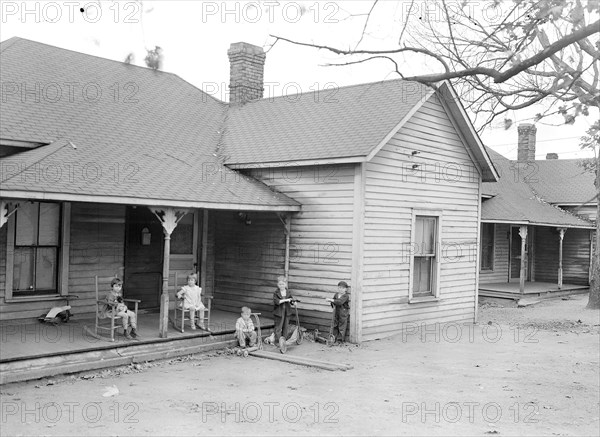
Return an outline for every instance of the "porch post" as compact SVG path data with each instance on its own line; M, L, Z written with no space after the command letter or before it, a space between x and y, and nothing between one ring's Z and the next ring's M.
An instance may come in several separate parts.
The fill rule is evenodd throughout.
M519 290L521 295L524 295L525 281L527 260L526 257L526 242L527 238L528 226L524 225L525 226L520 226L519 233L521 240L521 254L520 277L520 283Z
M159 338L167 338L169 303L169 293L168 284L170 264L170 237L179 222L188 211L183 209L177 209L170 207L165 208L155 207L149 208L161 222L163 227L164 237L163 271L162 288L160 307L159 334Z
M284 270L284 275L287 281L289 278L289 262L290 240L291 218L290 214L280 214L279 217L282 222L284 226L285 242L285 247Z
M563 243L564 235L566 231L566 228L557 228L557 229L559 233L559 256L558 279L558 290L562 289L563 283Z

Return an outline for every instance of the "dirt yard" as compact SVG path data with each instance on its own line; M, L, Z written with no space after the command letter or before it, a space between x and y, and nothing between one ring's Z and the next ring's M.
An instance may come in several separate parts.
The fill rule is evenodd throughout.
M584 309L587 296L577 296L566 300L549 300L527 308L504 308L486 304L480 307L478 325L446 324L421 329L416 325L407 325L403 335L362 345L330 348L308 341L290 349L287 353L352 364L355 368L346 372L332 372L251 357L246 358L216 353L109 370L0 386L1 416L0 428L3 435L387 435L600 435L599 410L599 312Z

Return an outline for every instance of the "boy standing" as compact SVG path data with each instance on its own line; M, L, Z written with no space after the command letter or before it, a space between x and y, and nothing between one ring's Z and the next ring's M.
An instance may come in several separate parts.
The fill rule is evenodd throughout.
M124 334L125 337L129 339L137 337L137 318L135 312L129 311L126 305L124 304L122 294L122 288L123 284L121 279L115 277L111 282L111 290L106 297L107 304L102 315L104 318L109 317L116 316L121 318ZM131 325L131 330L129 333L127 327Z
M280 351L285 354L286 350L286 344L289 319L291 314L293 298L287 287L287 280L283 275L278 278L278 289L274 292L273 299L274 308L273 313L275 325L274 334L275 345L279 345Z
M338 291L333 298L326 298L325 300L331 303L335 313L334 318L333 334L335 337L337 342L343 343L345 340L348 318L349 318L349 301L350 295L348 294L349 286L345 281L340 281L338 284Z
M237 319L236 324L236 337L238 340L240 347L245 348L248 346L253 348L256 344L257 340L257 333L255 332L253 323L251 319L251 309L245 306L241 310L241 317Z

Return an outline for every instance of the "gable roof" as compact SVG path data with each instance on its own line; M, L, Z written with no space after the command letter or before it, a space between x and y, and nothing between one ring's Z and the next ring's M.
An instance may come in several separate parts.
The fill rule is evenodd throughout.
M421 105L436 93L452 115L471 155L482 170L484 180L491 182L497 180L497 173L457 96L448 82L442 83L437 91L420 83L401 80L388 80L265 99L231 107L228 113L220 149L227 164L234 168L277 165L305 165L332 160L336 162L367 162Z
M225 167L214 153L228 106L174 75L79 53L18 38L11 38L0 45L2 60L1 79L4 89L3 109L0 114L0 139L32 141L50 144L0 159L2 170L0 196L38 198L61 200L76 199L100 202L183 206L283 210L299 210L297 202L257 181L243 176Z
M6 102L0 115L0 140L35 142L49 144L0 159L4 171L0 196L62 200L74 198L100 202L281 210L299 210L298 202L230 169L277 163L287 165L327 160L366 161L434 92L419 83L396 80L358 85L300 95L258 100L239 106L230 106L212 97L173 74L113 61L18 38L12 38L0 44L3 68L1 74ZM495 181L496 173L486 152L465 114L457 110L453 117L457 121L470 154L482 169L485 181Z
M527 180L535 178L532 173L536 167L517 167L516 161L509 160L493 150L488 148L488 152L501 176L497 183L482 183L482 192L493 197L482 202L482 209L481 222L501 222L538 225L583 228L595 228L592 223L551 204L532 188ZM541 181L537 186L543 185Z

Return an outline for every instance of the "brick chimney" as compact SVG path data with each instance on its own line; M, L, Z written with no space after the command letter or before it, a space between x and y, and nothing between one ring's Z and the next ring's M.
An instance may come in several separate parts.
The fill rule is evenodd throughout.
M555 160L559 159L558 154L556 153L547 153L546 158L546 160Z
M264 66L266 55L261 47L242 42L231 44L228 54L230 62L230 75L229 96L231 105L239 105L254 100L262 98L264 86L263 80L264 72Z
M518 157L517 159L519 162L534 161L535 159L536 133L537 129L534 124L527 123L523 123L518 126Z

